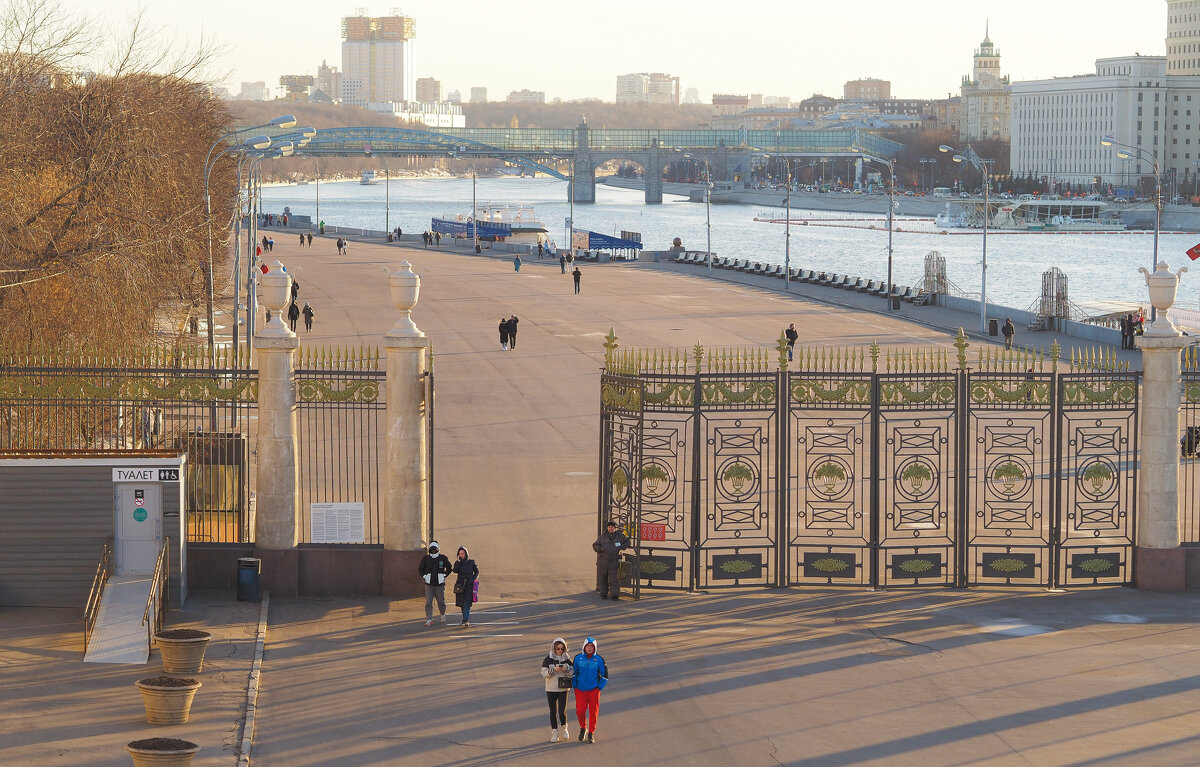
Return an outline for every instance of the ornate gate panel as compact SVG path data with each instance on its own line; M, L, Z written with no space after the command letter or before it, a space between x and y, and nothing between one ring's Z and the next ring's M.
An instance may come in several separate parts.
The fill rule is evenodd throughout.
M699 513L693 519L694 540L701 555L698 570L700 586L710 588L745 585L773 585L776 581L776 554L778 510L778 375L773 373L705 374L700 377L699 427L701 458L699 479Z
M871 582L873 541L871 477L873 473L872 457L877 454L872 436L874 380L872 374L792 373L787 375L789 400L786 449L787 533L787 584L867 585Z
M971 469L966 508L967 582L973 585L993 584L1050 586L1054 569L1052 561L1055 475L1052 406L1054 375L1031 373L972 373L968 380L969 412L966 458Z
M694 465L697 458L694 441L696 376L646 375L644 379L644 412L642 426L642 460L640 474L640 512L632 534L638 540L637 583L646 587L676 589L693 589L695 572L692 552L695 484Z
M879 471L875 478L879 486L880 508L877 531L877 585L952 585L961 567L956 555L961 501L958 491L958 473L960 377L951 374L882 374L877 377L879 416Z
M1138 382L1136 374L1070 374L1060 374L1058 383L1059 417L1058 455L1059 465L1058 542L1059 552L1058 583L1065 586L1117 584L1130 582L1137 488L1137 432Z

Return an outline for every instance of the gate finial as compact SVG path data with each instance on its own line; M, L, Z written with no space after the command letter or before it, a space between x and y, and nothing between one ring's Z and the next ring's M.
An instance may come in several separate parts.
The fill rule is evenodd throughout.
M964 329L960 327L954 343L958 351L958 361L960 370L965 370L967 367L967 353L968 343Z
M615 327L610 327L610 332L605 338L604 346L605 350L605 367L611 372L614 351L618 348L618 338L615 333Z

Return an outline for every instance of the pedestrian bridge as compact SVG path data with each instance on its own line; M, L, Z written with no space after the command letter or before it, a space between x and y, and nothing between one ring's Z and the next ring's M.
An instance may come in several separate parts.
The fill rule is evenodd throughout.
M659 203L662 196L661 170L686 155L697 162L707 164L715 181L730 181L736 176L749 173L753 155L769 154L775 157L861 157L865 154L893 158L902 144L859 130L720 130L592 129L585 123L574 129L510 128L471 128L425 129L405 127L353 127L320 129L303 151L306 156L450 157L499 159L573 183L571 187L575 202L595 201L595 168L611 160L628 160L646 168L646 203ZM288 131L275 129L273 135L285 135Z

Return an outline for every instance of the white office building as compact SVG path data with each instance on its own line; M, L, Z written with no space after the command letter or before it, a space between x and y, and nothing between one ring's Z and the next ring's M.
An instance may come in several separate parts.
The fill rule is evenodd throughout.
M1200 0L1167 0L1168 12L1168 32L1166 40L1167 70L1168 75L1200 75Z
M408 17L395 15L386 17L353 16L342 18L342 103L363 108L372 103L412 101L416 99L413 60L414 20Z
M616 103L646 103L679 105L680 101L679 78L665 73L633 73L617 76Z
M1167 74L1167 56L1134 56L1098 59L1094 74L1012 83L1011 169L1015 176L1033 175L1090 187L1097 176L1105 186L1126 187L1141 184L1144 191L1153 183L1153 163L1136 157L1122 161L1115 148L1100 145L1106 134L1159 158L1164 185L1174 180L1183 181L1195 173L1200 157L1200 76L1174 76Z

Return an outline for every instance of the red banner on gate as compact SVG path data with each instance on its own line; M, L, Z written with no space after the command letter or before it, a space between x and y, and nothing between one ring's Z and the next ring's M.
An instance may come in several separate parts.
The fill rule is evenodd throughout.
M1190 259L1194 261L1200 258L1200 244L1197 245L1186 251L1186 253Z
M640 528L640 539L643 541L665 541L666 529L666 524L641 523Z

